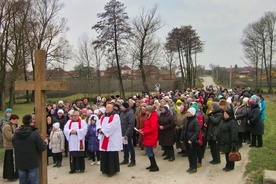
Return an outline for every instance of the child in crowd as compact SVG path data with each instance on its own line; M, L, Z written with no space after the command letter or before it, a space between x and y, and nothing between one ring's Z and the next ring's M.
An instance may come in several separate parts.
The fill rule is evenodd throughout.
M56 162L53 167L61 167L62 159L62 153L64 150L64 135L61 129L60 128L60 124L57 122L53 124L52 131L50 135L50 139L49 148L52 149L53 157L56 159L54 159Z
M91 165L99 165L100 163L100 158L99 145L99 141L98 136L96 130L96 123L100 122L99 121L99 117L98 119L97 115L93 114L94 115L91 115L88 122L89 122L88 129L86 136L86 140L88 140L88 150L90 154L92 161ZM95 155L97 158L97 163L96 160Z

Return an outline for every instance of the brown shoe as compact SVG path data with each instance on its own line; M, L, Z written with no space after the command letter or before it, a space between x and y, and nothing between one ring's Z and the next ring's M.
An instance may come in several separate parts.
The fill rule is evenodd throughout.
M197 163L197 168L203 167L202 166L202 164L201 163Z

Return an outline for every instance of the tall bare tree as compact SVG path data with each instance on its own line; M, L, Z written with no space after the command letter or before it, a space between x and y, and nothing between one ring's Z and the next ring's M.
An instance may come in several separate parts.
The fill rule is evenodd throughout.
M144 91L148 93L149 95L149 90L147 82L147 76L144 67L145 65L149 65L149 62L153 62L157 60L161 53L160 52L160 44L155 38L155 34L164 24L161 18L157 13L157 5L155 5L151 10L147 11L143 8L141 12L132 22L133 26L133 30L134 36L132 39L133 47L133 55L135 59L139 62L138 66L141 72L142 79L142 83L144 87Z
M256 76L256 80L255 87L259 90L257 86L258 77L258 73L259 67L261 67L260 72L261 70L261 76L262 78L263 66L265 71L268 87L268 91L271 92L273 91L272 86L272 66L274 65L273 60L275 50L276 32L275 34L276 28L275 30L276 22L276 12L266 12L265 15L255 22L248 25L245 29L243 34L242 41L244 53L246 58L252 62L256 68L255 74ZM261 84L262 80L259 80ZM260 88L263 86L260 84Z
M202 52L204 44L203 43L197 33L195 29L193 29L190 25L188 26L183 26L180 28L173 28L173 30L172 31L168 33L167 40L165 46L168 51L173 52L177 52L180 65L180 68L182 76L182 81L186 81L186 85L185 83L183 83L183 87L194 87L195 84L196 74L194 71L194 65L198 65L193 63L192 54L195 53ZM184 60L186 60L186 64L185 65Z
M98 34L97 39L94 43L97 47L108 50L106 52L114 52L116 60L118 76L120 92L122 97L125 98L125 94L124 89L121 72L120 57L120 50L122 49L130 35L131 31L131 26L130 28L128 21L129 17L125 11L126 8L123 3L115 0L111 0L104 6L105 12L103 13L98 13L97 15L100 20L91 28L96 30Z

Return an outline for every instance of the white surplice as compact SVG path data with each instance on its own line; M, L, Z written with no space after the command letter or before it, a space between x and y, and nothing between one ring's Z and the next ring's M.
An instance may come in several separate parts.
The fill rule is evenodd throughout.
M69 147L69 151L84 151L85 149L85 136L87 132L87 125L85 121L83 120L81 120L81 128L79 128L79 123L78 121L72 122L71 128L69 130L69 127L71 120L68 120L65 126L64 127L64 132L65 136L68 141ZM73 130L76 130L77 132L78 133L74 135L69 133ZM83 148L84 149L80 150L80 142L82 139Z
M97 130L100 129L103 133L104 134L99 134L98 137L100 141L100 143L99 147L100 151L121 151L123 148L122 138L121 123L120 118L118 114L114 114L113 120L110 122L109 123L109 119L112 115L110 117L102 115L104 116L103 119L101 117L100 119L97 123ZM107 149L103 149L103 143L106 136L108 138L108 142Z

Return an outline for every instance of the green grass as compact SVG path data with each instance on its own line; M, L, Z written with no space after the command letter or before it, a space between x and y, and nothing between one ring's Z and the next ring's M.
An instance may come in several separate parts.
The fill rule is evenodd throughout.
M276 170L276 130L275 125L274 115L276 111L275 97L271 96L265 98L267 102L267 106L266 110L267 118L264 123L265 125L265 132L263 136L263 147L258 149L259 148L254 148L250 150L249 155L249 162L246 167L246 171L245 174L247 177L247 183L254 183L256 184L263 183L263 171L266 170Z

